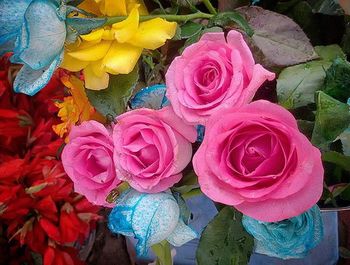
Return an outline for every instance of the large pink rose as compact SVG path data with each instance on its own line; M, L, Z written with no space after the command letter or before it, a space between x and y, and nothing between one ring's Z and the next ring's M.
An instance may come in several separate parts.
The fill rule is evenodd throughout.
M214 201L233 206L246 215L262 221L273 222L299 215L313 206L319 199L322 193L323 185L323 168L320 153L298 129L296 121L288 111L277 105L266 101L260 100L244 106L238 109L225 110L216 114L208 121L205 134L204 141L194 156L193 163L195 171L198 176L200 186L203 192Z
M116 176L113 160L113 143L112 138L108 130L101 124L95 121L87 121L78 126L73 127L69 135L69 142L65 147L62 153L62 162L66 172L73 182L74 184L75 191L85 196L91 202L95 204L109 207L113 207L113 205L106 202L106 198L110 191L120 184L121 182Z
M197 133L193 126L186 125L181 119L176 116L170 106L160 110L144 109L139 109L127 112L118 117L113 133L114 147L114 159L117 170L118 177L126 181L135 189L141 192L154 193L164 191L180 180L182 176L182 171L188 164L191 160L192 154L192 147L191 142L196 141Z
M275 74L268 71L259 64L255 64L255 62L251 52L243 38L242 34L232 29L228 34L226 39L223 32L209 33L204 34L198 42L186 48L181 56L175 58L168 70L166 75L167 95L177 115L192 124L205 124L209 117L220 109L224 109L241 106L250 102L258 89L266 80L274 80Z

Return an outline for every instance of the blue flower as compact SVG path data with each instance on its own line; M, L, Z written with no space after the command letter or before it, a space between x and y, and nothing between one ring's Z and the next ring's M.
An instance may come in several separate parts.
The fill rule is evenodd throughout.
M172 194L166 192L151 194L140 193L133 189L129 189L122 194L116 202L116 206L112 211L109 217L109 228L112 232L121 234L127 236L134 236L138 241L136 247L137 256L146 256L149 247L162 241L167 240L171 244L175 246L180 246L197 237L197 233L185 224L184 215L181 211L183 207L180 208L176 200Z
M9 0L0 0L0 11L1 9L0 16L0 56L7 52L12 51L14 47L16 38L21 29L26 9L33 0L15 0L17 1Z
M170 104L169 103L169 102L165 95L166 91L166 86L163 84L159 84L153 86L147 87L140 90L130 101L132 110L133 109L144 108L156 109L160 109L165 106Z
M60 4L58 0L18 0L14 1L4 0L0 0L1 15L0 20L2 24L0 28L0 52L2 53L13 50L14 53L11 59L12 62L24 64L19 72L14 82L14 91L24 93L30 95L34 95L44 87L49 81L55 70L60 64L63 54L64 43L66 38L66 23L65 25L66 12L64 4Z
M298 216L278 222L262 222L247 216L243 216L243 225L249 234L250 233L255 239L255 252L258 253L280 258L284 259L297 258L302 258L306 256L310 250L318 245L321 241L323 237L323 224L320 211L317 205L316 205L306 212Z

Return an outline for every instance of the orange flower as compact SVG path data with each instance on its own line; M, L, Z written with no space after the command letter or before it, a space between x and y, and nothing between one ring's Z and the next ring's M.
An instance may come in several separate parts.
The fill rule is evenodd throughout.
M59 108L58 117L61 119L62 123L53 126L54 132L61 137L63 137L70 131L71 127L78 123L92 119L97 121L104 122L104 118L98 113L90 103L86 95L84 86L84 82L75 76L71 75L64 75L61 79L62 83L68 88L71 95L64 98L63 102L56 102L56 106Z

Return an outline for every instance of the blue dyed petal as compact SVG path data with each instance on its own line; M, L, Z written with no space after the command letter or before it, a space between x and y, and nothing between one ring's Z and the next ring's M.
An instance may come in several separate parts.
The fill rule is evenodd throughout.
M160 109L165 106L170 104L168 100L165 95L166 91L166 86L163 84L158 84L160 85L156 85L149 87L144 88L139 91L131 100L131 109L145 108L156 109Z
M18 93L23 93L32 96L41 90L50 80L54 72L61 62L63 56L63 52L54 59L50 66L42 70L34 70L29 67L30 66L24 65L17 75L13 85L14 87L14 91Z
M13 50L15 40L13 39L11 39L5 42L0 44L0 56L2 56L4 54Z
M138 241L136 245L136 251L138 256L146 256L149 247L162 241L167 239L177 245L185 243L198 236L195 232L185 224L180 216L180 210L176 200L171 193L166 192L151 194L140 193L131 189L122 194L122 196L117 200L116 205L109 217L109 227L112 232L122 234L128 236L133 235Z
M197 137L196 141L198 142L202 142L204 138L205 131L205 127L202 125L198 125L196 126L197 132Z
M66 35L66 30L65 21L61 19L57 12L59 7L55 5L53 1L43 0L34 0L28 7L25 14L24 25L22 28L22 32L15 48L15 56L18 56L24 64L28 65L32 69L37 70L48 67L61 51L63 48Z
M27 8L32 1L33 0L15 0L17 1L9 0L0 0L0 57L4 53L13 50L14 46L14 41L16 37L19 33L24 19L24 15Z
M317 205L316 205L306 212L298 216L278 222L265 222L259 221L247 216L243 216L242 223L245 228L255 239L255 252L258 253L280 258L284 259L299 258L304 258L312 248L316 247L321 241L323 237L323 223L320 211Z
M175 229L170 236L167 237L167 241L172 245L176 247L182 246L184 244L198 237L198 234L191 228L184 223L183 220L180 220L177 225Z

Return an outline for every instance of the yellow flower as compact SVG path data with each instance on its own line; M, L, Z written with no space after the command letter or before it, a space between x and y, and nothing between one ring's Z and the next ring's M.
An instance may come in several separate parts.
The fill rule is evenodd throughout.
M98 113L95 110L91 105L86 95L84 87L84 83L75 76L62 76L61 80L65 86L70 90L71 96L65 97L63 102L58 102L54 104L59 108L58 117L61 119L62 123L53 126L54 132L61 137L64 137L70 130L72 126L78 123L92 119L97 120L103 122L104 118Z
M78 42L66 47L65 56L61 67L71 71L78 71L83 70L85 81L85 87L94 90L98 90L107 88L109 80L109 74L127 74L131 72L135 66L144 48L153 50L158 48L165 44L166 40L170 39L175 35L177 24L174 22L169 22L163 19L159 18L152 19L144 22L139 22L139 16L147 13L144 3L139 0L85 0L79 7L100 16L121 16L128 15L126 19L122 21L106 27L92 31L90 34L82 35Z

